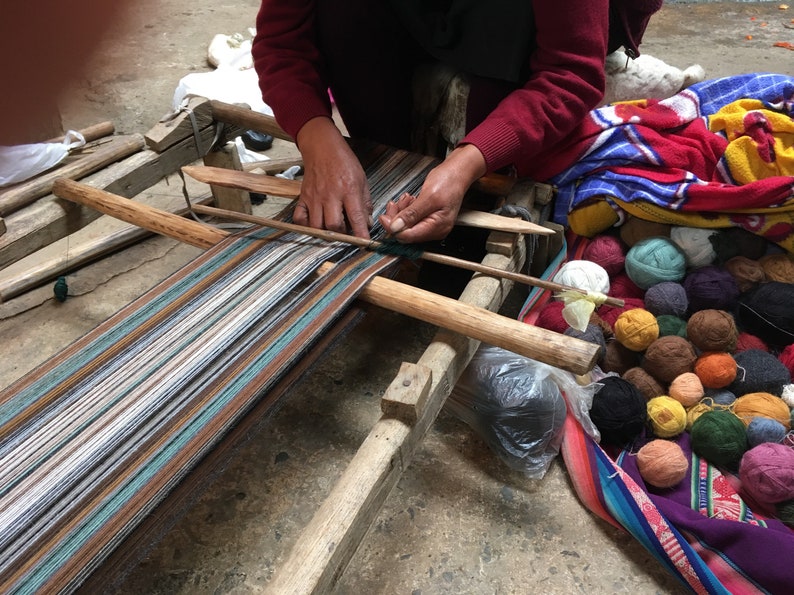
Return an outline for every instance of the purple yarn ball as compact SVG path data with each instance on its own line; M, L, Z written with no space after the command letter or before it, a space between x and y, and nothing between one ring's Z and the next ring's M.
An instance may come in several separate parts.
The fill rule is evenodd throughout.
M671 315L680 318L684 318L687 313L689 304L685 288L680 283L672 282L663 282L652 286L647 289L644 297L645 305L645 309L656 316L667 315Z
M715 309L729 311L733 311L737 303L740 293L735 279L727 270L711 265L691 271L683 280L683 286L686 292L689 303L689 313L707 309Z

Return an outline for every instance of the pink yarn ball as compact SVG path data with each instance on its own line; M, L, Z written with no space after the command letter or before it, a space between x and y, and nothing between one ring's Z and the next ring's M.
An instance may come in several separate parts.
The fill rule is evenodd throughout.
M794 498L794 450L782 444L766 442L754 447L745 453L742 457L739 470L739 476L742 483L742 488L754 499L761 504L774 504Z
M602 266L611 277L620 273L623 269L625 261L626 249L625 245L619 238L609 235L600 235L593 238L587 245L582 253L582 258L596 263Z

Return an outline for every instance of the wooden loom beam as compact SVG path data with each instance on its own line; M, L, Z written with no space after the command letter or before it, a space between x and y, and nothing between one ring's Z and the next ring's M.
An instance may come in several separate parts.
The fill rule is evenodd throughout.
M598 354L598 347L592 343L529 325L426 291L380 277L374 277L363 289L360 296L365 301L466 335L578 374L583 374L592 369ZM68 179L59 179L52 190L58 196L98 210L112 216L201 248L210 248L228 236L228 232L171 214Z

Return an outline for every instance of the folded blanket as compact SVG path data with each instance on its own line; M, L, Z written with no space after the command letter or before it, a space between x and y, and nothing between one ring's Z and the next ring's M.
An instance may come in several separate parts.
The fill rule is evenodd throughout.
M701 227L744 227L794 252L794 83L794 77L774 74L748 74L703 81L665 100L644 100L614 104L593 111L565 142L556 147L531 175L534 179L547 181L558 188L553 220L565 225L574 209L605 199L621 218L627 212L650 220Z

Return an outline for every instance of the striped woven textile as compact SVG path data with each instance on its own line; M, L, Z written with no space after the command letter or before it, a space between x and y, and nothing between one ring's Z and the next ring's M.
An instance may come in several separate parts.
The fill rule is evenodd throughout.
M396 259L337 243L326 243L302 236L259 229L238 234L217 245L49 361L0 393L0 590L4 593L71 592L88 576L223 437L288 372L337 319L370 277L390 266ZM365 161L377 212L403 191L416 192L433 160L412 154L383 148L369 148ZM338 263L330 273L320 276L316 269L327 260Z

